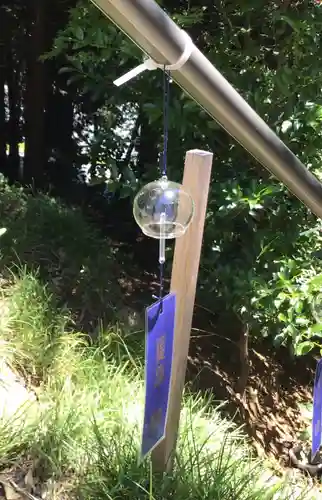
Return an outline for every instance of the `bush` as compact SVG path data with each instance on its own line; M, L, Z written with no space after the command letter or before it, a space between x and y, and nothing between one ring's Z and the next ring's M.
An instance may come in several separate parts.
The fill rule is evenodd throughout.
M67 307L72 313L72 318L77 328L81 328L88 332L95 332L98 319L107 322L113 318L121 297L121 291L117 281L120 275L120 270L115 253L108 240L99 237L97 231L86 222L80 210L75 208L68 208L57 200L44 195L35 197L22 189L8 186L4 181L0 185L0 222L8 230L1 238L1 251L0 269L10 281L10 274L7 269L23 268L28 272L37 272L38 276L62 307Z

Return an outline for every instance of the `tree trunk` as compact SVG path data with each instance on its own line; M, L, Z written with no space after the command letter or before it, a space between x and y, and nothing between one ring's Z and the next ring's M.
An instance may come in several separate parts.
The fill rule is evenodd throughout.
M6 64L6 48L5 25L5 13L4 9L0 9L0 171L6 174L6 162L7 158L6 153L6 116L5 93L5 86Z
M46 123L46 137L45 141L47 148L47 156L52 159L48 163L46 171L51 187L57 189L59 194L62 190L65 192L70 191L72 179L75 177L75 161L77 157L77 150L73 136L74 115L73 102L72 98L68 93L64 94L59 89L65 90L63 83L53 75L51 78L56 82L48 93L45 119ZM53 61L49 61L49 66L52 62Z
M25 103L25 133L26 137L24 171L24 182L32 185L35 187L42 187L44 183L44 165L46 161L44 138L45 140L45 121L44 123L45 99L46 94L45 87L45 70L44 63L39 60L40 56L46 52L46 42L45 11L47 2L43 0L31 0L30 37L27 70L27 85Z
M5 96L4 87L5 83L2 77L2 70L0 64L0 171L5 173L6 167L6 130L5 109Z
M7 129L8 131L9 155L8 162L8 176L10 181L18 180L19 165L20 161L19 152L19 142L21 141L20 120L20 114L21 104L19 86L19 69L17 66L18 62L14 60L11 48L8 52L7 65L7 72L8 76L7 80L8 88L9 114L9 120Z
M248 324L244 325L242 330L239 342L240 358L240 375L236 385L236 391L242 397L244 396L247 385L249 374L250 369L249 356L249 328Z

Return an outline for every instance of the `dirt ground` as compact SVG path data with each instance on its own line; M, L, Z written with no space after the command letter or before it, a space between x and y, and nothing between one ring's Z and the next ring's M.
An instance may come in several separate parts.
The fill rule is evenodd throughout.
M263 343L250 348L250 374L245 395L243 400L233 391L238 378L239 368L237 346L233 345L228 337L223 337L219 334L200 334L198 328L194 328L192 334L187 377L194 388L201 390L211 390L219 400L223 400L228 402L226 410L230 416L235 416L238 422L244 425L249 437L259 456L266 456L277 461L283 467L290 466L288 449L305 436L309 425L308 412L303 412L303 407L312 403L312 395L315 361L311 359L292 359L286 349L275 352Z

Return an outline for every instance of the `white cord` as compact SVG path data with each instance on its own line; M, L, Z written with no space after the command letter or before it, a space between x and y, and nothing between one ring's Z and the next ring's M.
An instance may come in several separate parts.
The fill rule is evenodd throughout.
M159 68L164 69L168 71L174 71L179 69L187 62L190 57L193 50L194 45L192 40L186 32L182 30L182 33L185 39L185 47L183 52L177 62L173 64L164 64L156 63L153 59L149 58L141 64L113 82L115 86L120 86L125 83L126 83L144 71L147 70L151 71Z

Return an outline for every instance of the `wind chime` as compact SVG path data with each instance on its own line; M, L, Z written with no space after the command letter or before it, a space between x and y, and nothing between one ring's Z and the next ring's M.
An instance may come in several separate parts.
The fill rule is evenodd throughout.
M174 329L175 321L176 298L174 293L164 295L164 269L166 257L166 240L178 238L184 235L192 220L194 212L194 202L191 196L186 192L181 184L169 180L167 176L169 125L169 104L170 78L171 72L182 67L190 57L193 46L191 38L184 32L186 45L182 55L176 63L171 65L160 65L151 59L147 59L140 65L113 82L116 86L120 86L146 70L163 69L163 145L161 175L159 179L149 183L140 190L135 197L133 205L133 214L136 221L145 235L159 241L159 266L160 276L158 300L146 309L145 398L144 420L140 456L140 461L158 445L165 435L166 424L172 366Z

